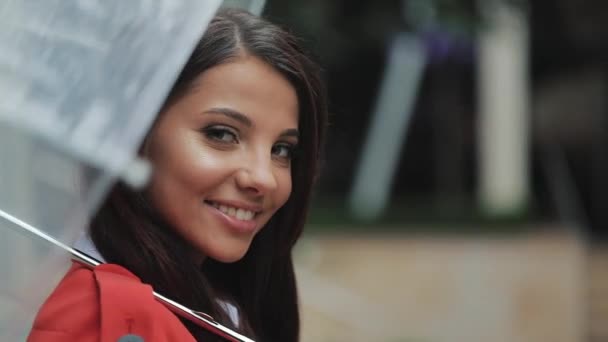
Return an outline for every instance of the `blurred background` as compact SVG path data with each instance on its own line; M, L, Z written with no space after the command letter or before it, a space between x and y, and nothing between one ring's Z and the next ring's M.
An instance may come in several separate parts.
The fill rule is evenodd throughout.
M331 119L325 160L306 235L298 246L298 268L303 314L303 341L608 341L608 256L606 252L608 207L608 1L466 0L395 0L375 1L267 0L263 9L263 15L292 29L324 66L330 101Z

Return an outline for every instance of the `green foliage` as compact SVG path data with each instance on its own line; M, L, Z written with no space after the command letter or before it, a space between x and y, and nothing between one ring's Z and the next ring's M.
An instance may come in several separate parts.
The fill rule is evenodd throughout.
M347 206L347 200L340 198L316 198L313 203L309 221L310 230L322 232L347 231L353 233L369 233L448 234L510 234L523 232L534 226L533 222L542 221L534 207L530 205L529 209L515 212L510 215L504 215L500 216L490 215L477 205L477 202L463 198L441 199L433 197L414 196L405 198L394 198L381 217L373 221L365 221L357 220L352 214Z

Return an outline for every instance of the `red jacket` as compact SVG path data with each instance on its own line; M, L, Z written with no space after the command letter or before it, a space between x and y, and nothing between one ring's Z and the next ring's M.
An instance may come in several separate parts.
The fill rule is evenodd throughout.
M177 317L165 307L154 299L151 286L142 283L137 277L121 266L110 264L103 264L91 270L75 263L43 305L38 313L27 341L32 342L63 342L68 341L91 342L115 342L128 334L137 335L147 342L196 342L193 337Z

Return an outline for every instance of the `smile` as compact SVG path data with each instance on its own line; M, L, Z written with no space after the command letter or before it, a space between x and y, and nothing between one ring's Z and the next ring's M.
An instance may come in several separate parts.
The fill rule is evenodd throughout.
M226 215L237 219L243 221L250 221L256 216L256 212L249 210L241 208L234 207L210 201L204 201L208 204L212 206L220 211Z

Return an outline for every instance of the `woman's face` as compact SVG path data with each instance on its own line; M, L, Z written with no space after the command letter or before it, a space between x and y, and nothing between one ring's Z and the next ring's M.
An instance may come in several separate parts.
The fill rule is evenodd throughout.
M209 257L222 262L234 262L243 257L256 234L288 199L291 192L291 154L298 142L298 102L295 90L283 76L256 57L246 56L209 69L195 80L193 87L181 98L164 111L150 133L143 152L153 165L154 171L148 191L153 205L184 239L192 245L200 258Z

